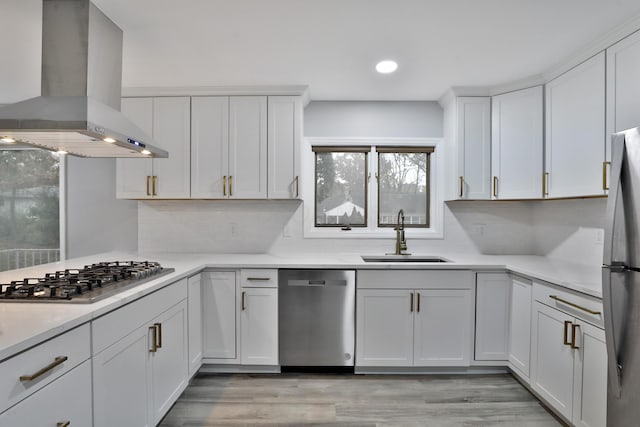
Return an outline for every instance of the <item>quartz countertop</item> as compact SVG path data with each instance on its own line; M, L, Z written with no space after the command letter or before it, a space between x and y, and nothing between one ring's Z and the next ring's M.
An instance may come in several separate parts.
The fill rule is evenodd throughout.
M424 256L433 255L443 257L452 261L445 263L364 262L359 254L347 253L313 254L188 254L110 252L0 273L0 284L29 277L39 277L48 272L70 268L80 268L88 264L103 261L130 260L147 260L160 262L164 267L175 268L174 272L90 304L73 304L61 302L37 303L0 302L0 361L12 356L75 327L92 320L178 280L191 276L206 268L338 268L361 269L460 269L480 271L506 270L535 279L541 280L598 298L602 298L601 281L601 266L584 265L538 256L517 256L440 253L436 254L413 254ZM383 255L370 253L362 255L372 256Z

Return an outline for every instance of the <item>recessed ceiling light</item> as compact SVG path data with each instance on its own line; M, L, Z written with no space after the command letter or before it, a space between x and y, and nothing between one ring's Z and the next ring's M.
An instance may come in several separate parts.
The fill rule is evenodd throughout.
M380 62L376 65L376 69L379 73L386 74L391 73L397 70L398 66L398 65L395 61L389 60L385 60Z
M152 153L149 150L144 149L140 152L142 153L140 154L149 155Z
M108 143L115 143L116 141L115 139L110 137L106 137L105 139L104 137L104 141Z
M1 141L5 143L14 143L16 142L15 139L14 139L10 137L4 137L0 139L0 141Z

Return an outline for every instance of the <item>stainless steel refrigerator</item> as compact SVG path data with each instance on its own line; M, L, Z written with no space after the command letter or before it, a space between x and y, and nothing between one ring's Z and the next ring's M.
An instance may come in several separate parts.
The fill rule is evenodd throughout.
M611 182L607 205L603 270L603 296L608 363L607 427L640 426L640 127L612 135Z

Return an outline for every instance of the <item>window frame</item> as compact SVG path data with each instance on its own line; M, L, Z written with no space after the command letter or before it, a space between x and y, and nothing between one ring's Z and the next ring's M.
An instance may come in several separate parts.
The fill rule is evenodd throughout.
M314 227L319 228L342 228L346 231L349 231L350 227L367 228L369 215L368 187L369 167L369 155L371 152L371 146L312 146L312 150L314 154ZM365 155L364 184L364 224L317 224L317 200L315 195L317 187L317 153L362 153Z
M59 159L58 180L59 224L59 245L60 261L67 259L66 255L67 251L66 245L67 241L66 237L67 233L66 228L67 224L66 219L67 193L66 183L67 179L67 153L57 153ZM20 144L12 144L10 145L0 144L0 150L5 151L43 150L47 151L46 149ZM7 270L3 273L14 271L15 270Z
M404 147L412 149L419 147L430 147L434 152L430 154L429 209L429 228L408 227L405 231L407 238L418 239L444 239L444 208L445 162L449 159L445 155L444 145L444 138L401 138L375 137L371 138L363 137L305 137L303 141L300 158L302 174L300 178L300 197L303 202L303 238L351 238L360 239L375 238L379 239L395 238L395 232L392 227L377 227L378 205L378 189L373 187L375 179L371 179L378 171L378 161L372 147L380 147L393 148ZM368 210L367 227L354 227L350 230L343 230L338 227L315 227L315 155L311 148L320 146L335 147L370 147L370 153L368 167L367 186Z

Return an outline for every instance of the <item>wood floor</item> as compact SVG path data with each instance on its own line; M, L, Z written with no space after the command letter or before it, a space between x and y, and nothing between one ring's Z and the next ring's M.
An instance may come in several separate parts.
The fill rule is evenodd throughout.
M441 427L458 426L543 427L561 425L533 396L508 374L490 375L458 375L392 376L337 374L298 374L289 373L280 375L214 374L198 374L161 423L161 427L230 426L266 425L271 426L424 426Z

